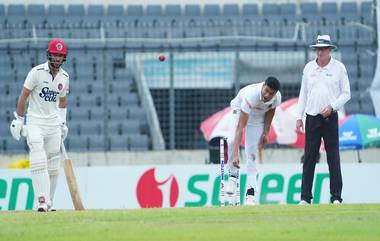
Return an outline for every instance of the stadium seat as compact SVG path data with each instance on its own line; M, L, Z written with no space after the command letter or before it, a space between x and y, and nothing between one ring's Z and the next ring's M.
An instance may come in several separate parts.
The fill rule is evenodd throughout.
M90 120L103 120L105 117L104 110L103 108L93 107L88 107L89 115Z
M124 96L110 95L106 98L107 104L114 106L112 107L117 107L133 105L138 105L138 98L136 93L132 92L127 94L126 96L124 91Z
M82 108L68 108L68 118L69 120L80 121L88 121L90 119L89 116L89 111Z
M358 69L357 65L346 64L346 62L343 63L347 66L347 70L348 76L351 82L351 79L355 79L359 77L358 75L359 71L358 73Z
M24 28L27 22L26 19L26 11L24 5L20 4L11 4L9 5L8 6L7 19L7 23L10 28ZM14 36L15 38L22 37L24 36Z
M345 111L347 115L351 114L355 114L360 113L361 109L360 104L358 101L354 101L350 100L346 105L345 103L344 109L345 107Z
M195 17L196 16L201 16L201 10L200 5L190 4L186 4L184 8L184 15L187 16Z
M253 17L258 15L259 14L258 11L258 5L256 4L243 4L242 9L242 15L245 16L249 17L249 16Z
M96 136L92 135L88 135L88 140L89 150L92 151L104 151L105 149L105 136L103 135Z
M361 17L360 16L358 12L357 3L355 2L343 2L341 5L339 16L342 20L343 24L348 24L351 22L360 22Z
M366 65L362 64L361 66L360 64L359 72L359 76L362 78L373 78L374 72L375 67L372 65Z
M219 5L215 4L205 4L204 7L203 16L220 16L221 14Z
M121 17L124 16L124 9L123 5L116 5L110 4L112 5L108 5L107 14L107 16L117 16Z
M19 141L14 140L13 137L9 137L11 136L3 138L4 148L5 152L8 153L14 153L12 154L19 153L25 153L28 151L25 139L24 137Z
M318 7L317 3L314 3L311 2L307 3L301 3L300 8L301 6L301 13L303 16L310 15L317 15L319 14Z
M48 5L48 9L47 14L49 17L61 17L65 16L65 10L64 5L58 4L60 5L56 4L50 4L52 5Z
M343 15L357 15L358 13L357 3L355 2L342 2L341 5L340 13Z
M146 8L146 16L156 17L164 15L163 14L162 6L160 5L147 5Z
M104 87L103 82L99 82L101 81L94 83L96 82L91 82L94 80L90 80L89 82L88 80L88 88L87 90L89 94L102 95L100 94L104 93Z
M107 113L108 119L115 120L119 120L124 121L122 120L128 119L127 112L128 111L124 108L112 108L108 110L108 115Z
M170 17L178 17L182 16L182 12L181 5L177 4L169 4L165 6L165 16Z
M67 125L69 130L69 135L76 136L78 136L80 133L80 123L84 120L78 120L72 119L67 121Z
M32 16L45 16L46 12L45 14L45 8L43 4L30 4L29 6L28 4L27 10L28 8L27 13L29 17Z
M84 5L80 4L69 4L68 6L68 10L67 15L68 17L77 16L83 17L85 14L85 12Z
M345 25L341 25L338 30L338 40L337 42L338 46L351 46L357 41L358 37L358 32L357 27L353 26Z
M338 13L338 7L336 2L322 2L320 10L320 13L323 15L337 15Z
M70 151L76 152L77 151L87 151L89 148L88 138L86 136L72 135L68 135L68 136L66 139L67 150Z
M240 15L239 8L240 7L236 4L224 4L223 7L223 16L234 16L236 17Z
M148 137L145 135L128 135L128 142L129 150L134 151L144 151L148 150Z
M372 2L362 2L360 10L361 22L366 25L373 26L375 20L374 19L374 8Z
M108 125L108 133L111 133L117 135L137 134L141 133L140 132L140 128L142 123L140 120L133 120L129 119L127 120L109 120Z
M360 45L370 45L374 44L375 40L375 35L377 34L372 31L374 30L362 28L358 28L358 36L357 43Z
M282 3L281 5L280 3L279 10L279 14L283 16L295 16L296 14L296 5L293 3Z
M144 9L142 5L128 5L127 10L127 16L130 17L140 17L144 16Z
M370 1L364 1L362 2L361 3L360 14L363 16L368 15L372 15L373 9L373 3Z
M67 17L64 22L65 28L69 28L71 33L70 35L69 33L70 38L83 38L82 36L84 35L84 31L80 31L79 29L82 25L83 20L85 15L85 10L83 5L79 4L69 4L68 7ZM73 31L78 30L78 33Z
M374 56L369 55L367 52L362 52L360 53L359 54L359 61L360 65L374 65L375 62L376 64L376 57Z
M265 16L270 15L270 16L274 15L278 15L280 14L280 10L278 4L272 3L264 3L263 6L262 10L262 14Z
M28 5L28 13L27 21L28 23L33 25L33 24L39 28L41 28L44 26L46 14L44 5L40 4L30 4L32 5Z
M6 137L11 135L10 132L9 128L10 124L11 123L6 122L5 120L1 119L0 122L0 137ZM1 108L0 110L2 110ZM1 112L2 114L2 111Z
M16 109L17 103L17 99L18 99L16 95L3 95L5 96L0 96L1 104L4 106L10 107L14 109L15 107Z
M9 130L9 125L14 118L13 113L15 109L14 108L16 107L3 105L1 109L0 122L7 123L8 127L7 130ZM4 97L0 97L1 98L5 99Z
M0 17L4 17L6 15L5 12L5 8L4 4L0 4Z
M61 28L65 20L65 10L64 5L60 5L52 4L53 5L48 5L47 15L46 19L47 23L47 27L52 29ZM49 38L52 38L54 36L49 36Z
M109 121L107 127L106 132L110 134L110 135L119 136L123 134L123 131L122 126L120 122L120 121L115 120L113 121Z
M87 9L87 16L94 16L103 17L105 14L104 6L102 5L98 5L90 4Z
M104 133L104 125L103 120L94 120L90 121L84 121L79 124L80 128L80 135L86 136L90 135L95 136L103 135Z
M367 114L369 109L371 111L373 109L372 98L370 94L369 93L369 89L365 90L363 90L362 93L361 99L360 103L361 101L361 106L363 110L367 110Z
M15 16L24 17L26 16L26 12L25 7L23 4L9 4L8 7L7 16Z
M358 79L357 83L358 89L359 91L364 92L368 90L371 86L372 82L372 78L370 77L365 77L367 78L362 78Z
M128 149L128 140L126 135L122 136L114 135L110 135L109 140L109 149L112 151L127 151Z

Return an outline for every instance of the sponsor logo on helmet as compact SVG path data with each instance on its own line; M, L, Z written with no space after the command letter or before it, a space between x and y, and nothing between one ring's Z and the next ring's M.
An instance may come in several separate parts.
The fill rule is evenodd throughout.
M60 51L63 49L63 45L61 43L57 43L56 45L56 49Z

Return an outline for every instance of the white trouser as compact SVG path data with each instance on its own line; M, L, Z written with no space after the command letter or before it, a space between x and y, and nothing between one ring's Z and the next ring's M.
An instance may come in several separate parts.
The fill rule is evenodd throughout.
M45 202L50 206L53 198L57 181L60 162L60 154L61 132L60 126L44 126L33 124L27 124L27 141L30 152L30 168L36 200L42 196L45 198Z
M257 166L256 157L256 153L258 149L258 145L262 134L264 125L263 123L259 124L258 123L252 124L248 121L245 132L245 153L247 164L247 189L251 188L255 188L255 193L258 191L257 186L257 180L256 178L258 173ZM237 176L237 168L233 164L233 148L236 130L239 120L240 115L240 111L234 111L229 130L229 134L227 138L228 148L228 166L230 175Z

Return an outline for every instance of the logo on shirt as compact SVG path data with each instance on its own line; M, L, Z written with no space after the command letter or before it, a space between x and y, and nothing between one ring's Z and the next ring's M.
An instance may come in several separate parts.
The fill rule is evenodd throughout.
M63 86L60 82L58 85L58 90L62 90Z
M48 90L50 89L48 87L44 87L43 89L42 87L41 93L38 95L46 101L51 102L56 102L57 100L57 95L60 93L52 90Z

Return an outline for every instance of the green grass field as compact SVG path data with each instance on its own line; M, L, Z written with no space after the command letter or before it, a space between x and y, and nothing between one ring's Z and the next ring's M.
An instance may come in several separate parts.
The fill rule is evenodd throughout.
M103 211L99 210L93 210L81 212L67 211L60 211L53 213L21 212L0 212L0 241L6 241L21 240L25 241L58 240L72 241L79 240L103 241L116 240L174 240L178 241L215 240L237 241L242 240L266 240L270 241L287 240L291 241L302 240L344 241L357 240L363 241L380 240L380 205L319 205L307 206L285 205L265 205L252 207L223 207L154 209L118 210Z

